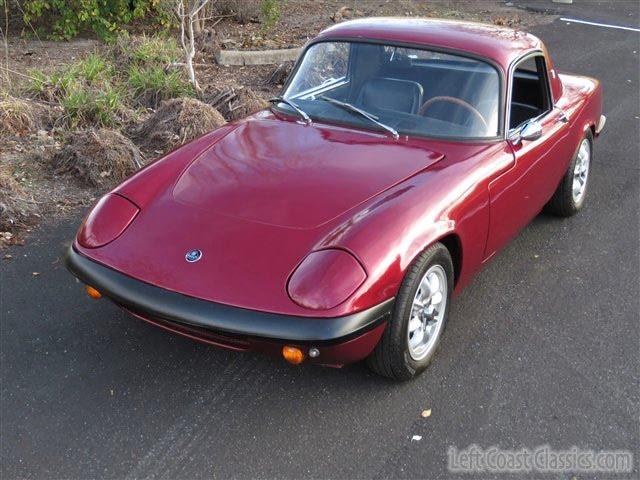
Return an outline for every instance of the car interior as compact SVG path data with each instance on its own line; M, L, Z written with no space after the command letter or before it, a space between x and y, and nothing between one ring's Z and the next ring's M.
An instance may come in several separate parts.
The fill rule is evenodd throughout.
M328 78L317 87L295 95L297 99L312 99L321 95L352 104L374 115L386 124L400 131L416 134L461 137L491 137L498 134L499 78L496 70L488 63L461 56L409 48L355 42L343 50L342 78ZM516 128L528 120L539 116L549 109L551 105L544 56L538 55L523 60L515 69L510 104L511 111L509 129ZM313 102L304 108L319 116L327 115L342 121L354 121L352 113L336 111L335 107L322 102Z
M377 116L382 121L398 130L410 133L441 136L491 137L497 135L499 100L499 78L496 70L487 63L456 55L440 54L414 49L363 43L355 43L350 46L347 80L326 88L321 88L309 94L305 93L296 97L302 100L319 94L357 106ZM319 107L315 101L315 105L304 106L313 113L323 113L320 108L330 111L334 117L340 115L331 105ZM354 119L349 113L344 113L343 120Z
M366 108L379 108L398 111L413 114L417 114L422 104L424 92L423 88L418 82L399 79L395 78L377 77L365 81L360 89L356 103Z
M512 86L510 124L508 129L514 129L521 125L528 120L539 116L550 109L550 98L548 87L544 58L540 55L526 59L516 66L514 73Z
M420 58L417 50L361 44L353 56L353 91L357 92L356 103L373 110L392 110L398 114L397 129L416 128L423 122L426 127L442 133L452 131L452 127L459 127L453 134L462 135L468 130L488 130L487 119L493 116L492 108L497 108L496 102L482 102L483 95L491 88L495 88L495 100L498 93L497 76L489 65L466 60L462 57L446 55ZM432 103L426 112L423 108L427 101L438 98L459 98L479 111L480 115L474 114L472 109L445 100Z

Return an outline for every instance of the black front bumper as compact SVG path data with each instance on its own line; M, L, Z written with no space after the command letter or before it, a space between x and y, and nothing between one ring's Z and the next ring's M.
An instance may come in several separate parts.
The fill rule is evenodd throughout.
M340 343L364 333L386 320L392 311L394 299L390 299L369 309L345 316L333 318L314 318L268 313L220 304L188 296L152 285L133 278L89 259L70 247L65 258L66 267L81 281L95 288L116 303L130 310L150 317L177 323L229 334L302 343Z

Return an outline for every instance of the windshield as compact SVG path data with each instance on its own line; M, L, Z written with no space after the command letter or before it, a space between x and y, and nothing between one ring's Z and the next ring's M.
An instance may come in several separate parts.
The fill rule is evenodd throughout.
M316 43L307 49L283 96L315 120L349 124L364 128L391 131L396 130L402 134L435 137L482 138L498 136L499 88L499 74L489 63L465 57L420 49L368 43L339 41ZM291 110L291 106L280 102L279 108ZM345 105L362 110L357 112Z

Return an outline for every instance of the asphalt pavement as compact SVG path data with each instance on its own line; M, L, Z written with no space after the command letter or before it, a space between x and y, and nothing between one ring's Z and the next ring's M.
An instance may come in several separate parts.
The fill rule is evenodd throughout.
M547 444L557 449L631 450L635 456L635 471L620 478L638 478L640 342L640 191L640 116L639 71L640 33L557 21L531 30L546 42L559 70L597 77L603 82L607 126L597 143L587 206L578 216L563 220L540 214L475 280L455 301L441 349L431 367L414 382L397 384L373 375L361 364L338 369L288 366L278 359L228 352L177 337L129 317L108 301L91 301L60 262L65 244L72 238L79 218L44 226L31 236L26 246L9 249L13 259L1 261L0 298L0 478L386 478L448 478L447 447L476 445L516 449ZM575 2L574 6L552 6L572 17L638 27L638 2ZM427 408L433 412L426 420L419 414ZM571 474L556 474L549 478L571 478Z

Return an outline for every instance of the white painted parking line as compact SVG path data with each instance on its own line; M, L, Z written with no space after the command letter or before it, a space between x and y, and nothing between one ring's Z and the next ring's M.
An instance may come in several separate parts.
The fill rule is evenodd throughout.
M573 23L583 24L596 26L608 28L618 29L630 31L640 32L639 28L628 27L601 23L569 18L561 17L560 20Z

